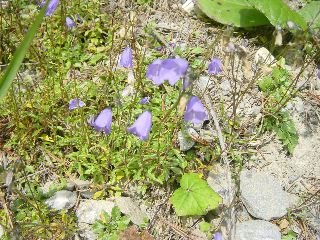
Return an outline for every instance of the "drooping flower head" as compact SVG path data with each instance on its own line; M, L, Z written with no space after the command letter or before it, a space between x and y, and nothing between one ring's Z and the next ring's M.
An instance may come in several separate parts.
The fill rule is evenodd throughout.
M75 98L77 99L71 99L69 103L69 110L71 110L83 107L85 106L85 103L83 101L82 102L80 98Z
M142 140L147 140L152 126L152 116L151 112L147 111L145 111L138 117L132 126L131 126L127 129L129 133L133 134L140 138Z
M214 240L222 240L222 234L220 232L216 232L215 234L214 232Z
M96 131L105 131L103 132L107 135L110 134L111 130L112 118L112 113L110 109L109 108L105 108L107 109L102 110L96 119L95 120L93 116L90 117L89 122L90 126L94 127Z
M47 8L45 15L48 16L52 16L52 15L56 9L59 3L59 0L50 0L50 1ZM46 0L45 0L41 2L40 5L41 8L45 6L46 2Z
M69 30L70 29L71 29L76 26L75 22L73 21L74 20L69 17L66 17L66 24Z
M154 60L148 67L147 74L146 72L146 77L150 79L154 82L154 84L158 85L162 84L165 80L168 80L169 84L173 86L185 73L188 67L188 63L185 59L179 58L173 58L171 59L167 59L163 60L159 59Z
M213 58L210 64L209 65L208 70L209 74L220 74L222 71L222 65L221 61L217 58Z
M317 74L318 79L320 79L320 69L318 69Z
M130 47L126 47L128 48L125 48L123 52L122 52L120 56L119 65L120 67L129 68L133 68L133 62L132 49Z
M141 104L145 104L149 103L149 99L151 99L149 97L145 97L141 99L139 103Z
M202 121L208 120L208 118L206 110L198 97L194 96L192 96L189 100L187 104L186 109L184 116L184 121L187 122L191 122L194 124L200 124L204 122Z

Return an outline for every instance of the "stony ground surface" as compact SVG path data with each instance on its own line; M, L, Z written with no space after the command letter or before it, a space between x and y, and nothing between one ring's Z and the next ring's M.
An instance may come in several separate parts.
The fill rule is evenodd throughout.
M320 86L315 77L309 78L311 69L307 69L300 82L305 83L302 92L295 98L290 101L287 107L291 114L299 134L299 142L291 156L287 154L279 140L272 134L266 134L248 144L253 153L244 162L242 169L235 165L232 169L234 178L234 196L235 220L227 219L235 226L236 240L280 240L282 236L293 230L297 235L296 239L314 240L320 238L320 128L319 124ZM146 219L150 219L149 232L155 229L158 233L157 239L208 239L205 235L199 231L199 224L200 217L188 218L178 218L173 212L171 206L168 202L171 193L158 188L148 190L146 195L140 196L135 185L128 186L125 193L127 197L110 198L103 200L92 200L95 191L91 188L91 182L71 179L65 189L57 192L45 202L53 209L73 209L76 215L79 230L74 239L86 239L90 240L98 238L92 231L92 225L99 217L102 211L110 213L113 206L117 205L124 214L128 215L133 223L140 224ZM206 23L183 11L179 1L163 1L144 14L137 14L140 30L149 22L153 21L157 23L157 29L166 39L183 49L196 46L200 46L206 49L210 40L221 33L221 27L216 27L211 24ZM249 86L245 76L252 76L252 67L256 62L257 51L263 47L256 44L255 39L247 39L240 34L229 39L236 47L244 47L248 53L249 69L247 65L238 72L236 79L232 78L228 58L224 53L224 49L227 45L221 39L221 44L216 47L217 56L224 60L224 73L220 77L214 78L204 75L196 80L195 91L210 95L214 105L218 111L221 101L227 106L232 106L233 93ZM245 94L236 111L241 120L245 132L255 132L256 120L261 114L260 109L262 98L261 93L256 86L252 86L250 90ZM216 162L207 177L208 184L224 198L228 195L225 176L226 169L223 164ZM190 129L189 134L197 136L210 142L216 138L216 133L210 125L197 129ZM206 219L217 229L223 229L226 220L222 218L224 211L222 207ZM191 148L196 142L187 142L179 135L180 150L185 151ZM299 1L288 1L293 8L299 8L303 3ZM44 183L43 189L45 193L55 181ZM296 68L291 68L292 75L297 74ZM227 109L226 117L230 117L231 111ZM143 239L153 239L149 236ZM240 57L235 60L241 62Z

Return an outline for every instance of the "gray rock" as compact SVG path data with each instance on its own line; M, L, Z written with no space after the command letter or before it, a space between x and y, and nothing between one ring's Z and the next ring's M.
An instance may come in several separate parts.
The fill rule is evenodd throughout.
M193 147L195 143L187 134L182 133L182 131L179 131L178 134L178 141L180 148L181 151L187 151Z
M208 185L222 197L223 201L224 204L228 204L227 201L227 197L228 195L232 197L235 193L235 188L233 185L232 193L229 193L228 190L227 177L227 172L225 168L220 164L215 164L214 166L214 170L210 172L209 172L207 180Z
M86 180L74 179L70 179L70 182L74 184L77 188L84 189L89 187L91 183L90 181Z
M75 189L75 185L72 181L68 180L66 186L65 185L65 190L72 191Z
M288 194L282 190L281 184L271 176L267 174L261 172L247 171L245 170L240 173L240 189L241 199L250 214L255 217L260 219L269 220L279 218L285 215L290 205Z
M139 225L140 225L146 222L144 221L149 219L148 218L147 215L143 213L137 204L129 197L117 197L115 200L116 204L119 208L122 213L128 215L130 219L134 224Z
M80 192L80 196L87 199L92 199L96 191L92 190L85 190Z
M61 191L56 192L53 196L46 200L45 202L49 207L57 210L68 209L72 208L76 203L77 199L77 194L74 192L69 191L65 190L61 190Z
M192 129L191 127L187 129L187 132L190 137L193 137L198 138L199 137L199 133L193 128Z
M260 220L250 220L252 221L248 221L236 224L236 229L235 240L280 240L281 238L281 234L277 226L266 221Z
M229 80L224 80L224 81L220 83L220 87L224 96L229 95L231 92L231 85Z
M200 93L202 93L206 91L207 89L212 87L212 83L209 77L210 76L202 75L195 81L195 86L194 86L196 91Z
M81 238L81 239L86 240L95 240L97 239L97 235L94 233L91 225L86 223L78 223L78 228L79 228L78 232Z
M113 202L105 200L85 200L80 203L78 209L76 210L76 214L79 223L83 223L92 224L97 220L100 218L100 214L104 211L108 213L109 214L111 214L112 208L113 208L115 204Z

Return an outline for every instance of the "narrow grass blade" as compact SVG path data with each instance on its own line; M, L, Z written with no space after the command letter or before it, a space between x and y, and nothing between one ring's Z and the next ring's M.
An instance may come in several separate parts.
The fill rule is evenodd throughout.
M16 75L25 56L27 51L30 46L33 39L42 21L46 11L49 1L47 1L46 5L43 7L37 16L35 20L28 31L20 45L16 51L13 56L13 58L10 63L7 67L4 74L0 80L0 101L4 98L12 82Z

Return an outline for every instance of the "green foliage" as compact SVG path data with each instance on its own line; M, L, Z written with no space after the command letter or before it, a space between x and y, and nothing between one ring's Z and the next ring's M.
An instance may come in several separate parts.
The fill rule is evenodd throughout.
M207 16L216 21L223 24L232 25L238 27L250 27L264 25L270 24L268 20L262 13L255 9L249 4L247 0L198 0L197 3L200 10L204 12Z
M299 11L300 14L309 25L310 23L310 27L313 29L320 29L320 1L311 1Z
M46 239L49 237L59 240L67 239L71 237L76 230L76 225L75 216L71 214L64 210L57 212L49 209L43 202L41 197L35 192L34 193L21 199L16 199L13 203L13 212L15 216L15 221L21 235L22 239Z
M0 101L2 100L9 89L10 86L16 75L25 56L38 29L39 28L45 13L48 3L47 1L47 3L40 12L31 26L20 45L13 56L13 59L12 59L3 76L1 77L0 82Z
M307 25L301 15L294 11L289 8L289 6L284 3L283 0L248 0L248 1L252 6L253 7L258 10L265 15L273 26L280 26L283 28L287 28L287 22L290 21L294 23L298 26L303 30L306 30Z
M221 201L221 197L209 187L208 183L204 180L200 178L199 174L193 173L188 173L183 175L180 181L180 188L175 191L170 199L170 200L173 205L178 216L199 215L205 215L209 211L216 208Z
M238 27L253 27L263 25L267 25L271 23L274 26L280 26L286 29L287 25L287 21L291 21L305 30L307 26L303 18L297 13L292 10L281 0L209 0L198 0L197 3L200 10L204 12L207 16L218 22L223 24L232 25Z
M294 240L297 238L297 234L294 232L295 231L289 230L287 234L283 236L282 236L281 240Z
M279 111L279 108L286 103L286 101L290 95L290 89L293 85L289 73L284 69L276 66L270 76L267 76L260 80L258 84L260 89L262 90L267 100L264 108L267 113L263 122L263 127L264 131L274 131L277 135L280 140L286 147L289 153L292 154L294 149L298 142L298 135L293 122L288 112L283 111Z
M201 221L199 224L199 228L201 232L205 233L208 239L212 239L212 233L214 229L213 225L205 221Z
M272 115L268 116L264 119L263 126L264 130L270 131L274 131L279 139L286 147L289 153L292 154L294 149L298 142L298 135L294 124L288 112L279 112L275 115Z
M130 222L129 217L125 216L122 216L121 213L120 209L116 206L112 208L111 217L107 212L103 212L99 221L98 219L93 225L93 229L94 231L97 235L99 240L118 240L118 236L120 232L126 229Z

